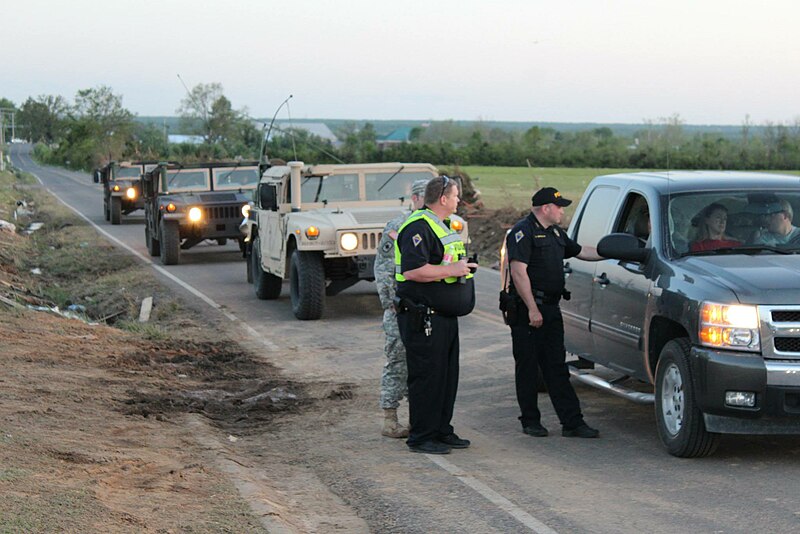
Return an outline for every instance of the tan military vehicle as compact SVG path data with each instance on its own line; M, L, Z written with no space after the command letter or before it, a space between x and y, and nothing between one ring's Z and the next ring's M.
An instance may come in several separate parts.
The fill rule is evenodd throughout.
M255 193L254 205L242 225L246 243L245 255L248 259L248 280L253 283L256 296L261 299L277 299L281 292L283 280L288 278L293 312L298 319L319 319L323 313L326 295L333 296L361 280L374 280L373 268L377 247L386 223L400 213L409 210L412 184L415 180L435 178L439 173L433 165L418 163L384 163L341 165L306 165L301 162L290 162L286 165L272 166L264 171ZM467 239L467 228L463 219L453 215L451 225Z

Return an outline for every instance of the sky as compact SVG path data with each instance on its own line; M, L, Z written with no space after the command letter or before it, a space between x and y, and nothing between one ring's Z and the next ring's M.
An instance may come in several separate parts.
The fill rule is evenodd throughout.
M7 0L0 5L3 51L0 57L0 95L20 104L31 95L56 94L72 100L77 90L106 85L122 96L124 107L139 115L174 115L186 93L178 75L189 85L219 82L236 109L246 108L253 117L270 117L289 94L292 118L454 120L635 123L679 115L687 124L741 124L747 116L753 124L800 122L800 32L797 27L800 5L797 1L683 0L495 0L339 0L225 0L100 0ZM289 117L284 108L278 118Z

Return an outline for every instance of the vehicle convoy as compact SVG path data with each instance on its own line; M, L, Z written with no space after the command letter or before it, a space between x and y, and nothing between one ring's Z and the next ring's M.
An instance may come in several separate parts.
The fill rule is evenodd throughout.
M373 267L377 250L386 223L400 213L409 209L412 183L416 180L435 178L439 173L433 165L417 163L384 163L341 165L306 165L301 162L290 162L286 165L272 166L264 171L254 197L254 205L241 227L246 237L245 256L248 261L248 281L253 283L256 296L261 299L275 299L280 296L283 280L288 277L290 284L290 295L293 313L299 320L319 319L323 314L325 297L335 295L361 280L374 280ZM451 226L467 241L466 221L453 215Z
M221 245L226 244L228 239L236 239L242 249L245 243L238 227L243 215L249 208L249 201L259 179L258 162L232 162L185 165L170 163L161 163L142 175L142 191L145 203L145 239L150 256L160 256L161 262L166 265L179 264L182 250L186 250L208 239L215 240Z
M572 369L577 378L638 401L654 401L659 436L670 453L680 457L699 457L713 453L721 434L800 434L800 231L790 223L800 205L799 177L768 174L729 172L672 172L624 174L595 177L577 208L568 234L583 246L596 246L606 261L588 262L573 258L565 262L566 286L572 299L562 302L567 350L581 358L581 368L598 364L621 374L620 379L631 378L654 385L654 395L621 387L619 381L603 379L582 369Z
M144 172L155 167L153 162L111 162L106 165L95 170L93 177L95 183L103 183L103 206L105 219L115 225L121 224L121 215L128 215L136 210L144 208L144 200L142 196L140 178Z

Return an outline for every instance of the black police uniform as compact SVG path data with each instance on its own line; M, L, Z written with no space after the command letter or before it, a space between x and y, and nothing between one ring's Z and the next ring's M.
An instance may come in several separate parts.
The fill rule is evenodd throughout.
M540 424L540 413L537 403L537 384L540 367L550 397L563 428L574 429L584 423L577 396L569 380L569 372L565 363L565 354L563 321L559 304L565 285L562 260L578 255L582 248L556 225L545 229L532 213L513 227L507 238L507 253L509 261L514 260L527 264L527 272L536 304L543 318L543 324L538 328L533 328L529 323L527 308L520 298L515 299L517 304L516 324L511 324L512 348L515 361L516 394L521 411L520 420L524 428L534 424ZM512 279L511 292L515 293Z
M408 281L398 282L396 296L403 301L415 304L432 313L426 316L430 322L430 335L426 335L424 327L409 311L398 312L398 325L406 353L408 372L408 390L410 425L409 435L406 443L412 447L453 434L451 422L457 390L459 371L459 349L458 316L468 314L474 306L475 300L473 279L468 279L461 283L430 282L426 283ZM440 265L444 255L444 246L425 220L421 219L410 223L401 230L397 238L397 244L401 254L401 273L413 270L428 264Z

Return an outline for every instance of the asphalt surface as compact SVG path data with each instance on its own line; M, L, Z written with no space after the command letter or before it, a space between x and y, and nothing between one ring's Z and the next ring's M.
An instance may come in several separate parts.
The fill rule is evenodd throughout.
M552 434L544 439L522 435L517 419L510 337L496 309L499 275L483 268L476 276L477 304L475 312L460 320L462 367L454 424L458 433L473 440L472 448L445 456L445 462L395 449L384 455L379 435L371 445L341 456L338 469L321 467L317 474L377 531L410 532L611 532L748 532L758 529L770 532L800 532L800 437L725 436L716 454L708 458L691 460L672 458L662 449L656 433L652 406L641 406L576 383L587 422L601 430L600 440L564 439L548 398L540 395L544 424ZM328 301L325 315L321 321L303 322L293 319L286 284L280 300L259 302L245 278L245 265L235 244L223 246L208 244L183 252L180 265L158 268L167 283L187 292L178 279L201 291L225 313L262 337L265 355L277 350L293 355L275 362L294 378L374 382L377 387L382 362L381 312L373 283L360 283ZM141 213L123 217L122 225L113 226L103 219L101 187L92 183L90 175L36 165L29 156L30 146L12 146L12 164L39 177L48 189L111 235L147 259ZM387 465L406 476L385 479Z

